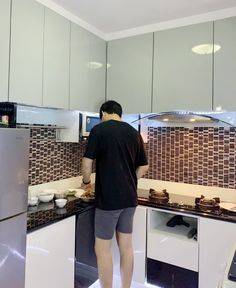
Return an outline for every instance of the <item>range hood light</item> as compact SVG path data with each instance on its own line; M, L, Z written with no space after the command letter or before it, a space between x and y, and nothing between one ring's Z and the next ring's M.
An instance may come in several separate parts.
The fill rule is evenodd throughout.
M197 45L193 47L192 46L192 50L194 53L202 55L215 53L221 49L221 46L217 44L200 44L202 45Z

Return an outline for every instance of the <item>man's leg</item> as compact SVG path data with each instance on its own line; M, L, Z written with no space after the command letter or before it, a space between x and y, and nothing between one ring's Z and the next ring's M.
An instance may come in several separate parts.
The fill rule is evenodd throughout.
M97 258L98 272L99 276L100 284L102 288L112 288L113 270L113 264L112 259L111 246L112 240L104 240L96 237L95 242L95 251Z
M122 288L130 288L131 286L133 270L133 253L132 238L132 234L130 233L122 233L117 231L116 235L117 239L117 241L120 253L120 270L121 274Z

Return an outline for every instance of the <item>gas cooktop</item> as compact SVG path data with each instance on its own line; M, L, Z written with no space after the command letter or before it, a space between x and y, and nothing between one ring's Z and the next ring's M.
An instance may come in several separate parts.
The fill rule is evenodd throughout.
M216 216L217 219L222 219L231 221L236 222L236 213L232 213L221 208L219 204L221 199L217 198L207 199L203 196L196 198L191 196L176 194L168 193L164 190L155 194L153 189L150 189L149 197L138 197L139 204L149 206L166 209L193 213L194 214L208 216ZM167 200L163 202L163 197L166 197L167 193Z

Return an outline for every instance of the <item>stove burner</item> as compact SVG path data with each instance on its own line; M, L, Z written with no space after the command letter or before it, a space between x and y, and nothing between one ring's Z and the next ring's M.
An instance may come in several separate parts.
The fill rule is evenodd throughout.
M169 199L169 194L168 194L166 189L165 189L161 191L157 191L153 189L150 189L149 192L149 200L155 203L162 204L168 203Z
M195 201L196 207L203 211L210 211L219 210L220 208L219 204L220 202L220 198L217 197L210 199L205 198L202 194L200 198L195 198Z

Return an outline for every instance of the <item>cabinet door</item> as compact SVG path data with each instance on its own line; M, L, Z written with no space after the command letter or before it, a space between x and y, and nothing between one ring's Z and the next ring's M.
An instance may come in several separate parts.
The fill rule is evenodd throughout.
M204 288L217 287L222 280L224 275L227 261L230 254L235 244L236 240L236 234L235 223L230 223L222 221L213 220L205 218L201 218L200 221L199 231L198 235L200 244L199 251L199 287Z
M90 33L90 49L89 72L89 84L88 97L89 101L87 106L91 109L89 111L99 112L100 105L105 101L105 90L106 60L106 42L95 35Z
M62 220L54 224L52 224L44 228L39 229L27 235L26 260L26 279L25 288L50 288L54 287L61 288L74 288L74 271L75 239L75 216Z
M207 111L212 110L212 54L198 54L193 52L192 48L198 45L205 44L213 44L213 23L209 23L200 24L156 32L154 35L154 64L153 87L153 112L159 112L175 110L180 110Z
M34 0L12 0L12 20L11 43L11 52L10 75L10 80L9 101L28 104L39 106L42 105L42 85L43 53L43 38L44 16L44 7Z
M137 206L134 217L133 228L133 239L134 261L134 265L133 276L132 278L134 282L145 283L146 273L146 211L147 211L146 207ZM113 262L114 270L114 276L120 276L120 259L119 252L116 240L116 236L114 234L112 245Z
M225 110L232 111L236 111L236 84L235 80L236 70L236 17L215 21L214 34L215 32L214 38L215 44L220 45L221 49L217 51L214 55L214 108L221 107Z
M151 33L142 35L108 42L108 55L107 84L107 99L117 100L122 106L125 113L146 113L151 112L152 72L153 33Z
M77 109L87 111L92 111L97 112L101 104L105 99L105 95L106 49L106 42L89 32L75 24L71 22L71 45L70 68L70 109Z
M0 35L1 39L0 52L0 101L7 101L8 99L8 80L9 58L9 48L10 26L10 0L1 0L0 3Z
M44 57L43 80L43 106L49 107L64 108L69 108L69 62L70 24L69 20L68 20L49 9L45 8L45 19L44 42Z

